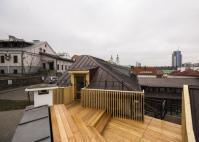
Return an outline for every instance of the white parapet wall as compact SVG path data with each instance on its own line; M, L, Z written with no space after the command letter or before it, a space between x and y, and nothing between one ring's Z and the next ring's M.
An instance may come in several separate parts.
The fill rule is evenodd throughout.
M39 91L34 91L34 107L36 107L44 105L52 106L53 104L53 90L49 90L48 93L43 94L39 94Z
M49 105L49 106L53 105L53 90L59 88L55 85L45 84L41 84L39 85L34 85L29 87L24 90L27 92L33 92L34 98L34 107L42 106L45 105Z

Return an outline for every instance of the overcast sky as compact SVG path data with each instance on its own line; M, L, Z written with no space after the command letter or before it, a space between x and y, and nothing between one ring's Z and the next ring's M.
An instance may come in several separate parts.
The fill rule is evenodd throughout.
M199 62L199 0L0 0L0 38L7 38L7 35L13 35L26 40L30 40L37 39L46 41L54 48L56 52L67 52L71 55L76 54L86 54L102 58L108 60L112 54L115 59L117 54L119 54L121 64L128 65L135 65L136 60L140 62L144 65L171 65L171 55L173 50L180 49L183 54L183 62Z

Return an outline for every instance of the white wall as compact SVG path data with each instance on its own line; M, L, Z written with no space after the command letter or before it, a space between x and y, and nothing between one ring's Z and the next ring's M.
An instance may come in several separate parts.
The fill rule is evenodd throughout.
M50 46L47 42L43 42L41 43L37 43L31 47L29 47L28 52L39 54L39 52L44 52L45 49L45 53L52 54L52 55L56 55L56 53Z
M69 67L72 63L67 61L59 60L56 59L51 57L44 56L40 57L42 56L38 53L42 50L43 53L45 49L45 53L53 55L57 55L56 53L50 46L47 42L39 42L29 47L19 48L0 48L0 56L3 55L3 57L6 53L11 55L11 57L9 61L8 62L5 58L5 63L0 63L0 69L6 70L5 71L5 73L13 73L13 70L16 69L18 70L18 73L22 72L22 59L21 61L22 54L22 50L24 51L23 54L23 65L25 73L32 73L37 72L40 68L44 68L43 67L42 63L46 63L46 69L48 69L48 62L54 62L54 70L57 70L57 71L62 73L66 71L66 65L68 69ZM17 55L18 57L18 63L14 63L14 55ZM58 71L57 68L57 64L59 64L59 69ZM62 66L63 64L63 68L62 70ZM13 66L12 68L10 67ZM11 72L8 72L9 71Z
M38 91L34 91L34 107L36 107L44 105L49 105L49 106L53 105L53 90L49 90L49 94L44 94L40 95L39 96Z
M176 70L184 71L188 69L190 69L194 70L199 71L199 67L180 67Z
M144 77L153 78L157 78L157 76L155 75L137 75L137 77L141 77L139 78L143 77L146 78Z
M10 51L7 52L3 51L1 53L0 51L0 56L5 56L5 54L11 55L9 56L11 57L10 60L6 60L6 57L5 59L5 63L1 63L0 61L0 66L21 66L21 52L19 51L14 51L16 52ZM14 63L14 56L18 56L18 63Z
M62 73L66 71L67 70L68 70L69 66L73 64L70 62L59 60L57 60L57 65L59 65L59 71L57 68L57 72L61 72ZM63 64L63 68L62 70L62 66ZM67 65L67 68L66 67Z

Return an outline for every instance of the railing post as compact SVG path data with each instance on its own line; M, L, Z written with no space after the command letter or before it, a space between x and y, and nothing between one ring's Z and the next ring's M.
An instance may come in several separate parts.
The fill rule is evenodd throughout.
M107 87L107 80L105 80L105 90Z

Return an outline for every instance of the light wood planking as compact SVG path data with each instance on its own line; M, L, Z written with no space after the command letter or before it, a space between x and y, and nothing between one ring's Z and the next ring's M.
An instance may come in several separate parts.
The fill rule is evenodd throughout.
M181 142L182 140L181 129L181 125L179 125L168 122L147 116L146 115L144 121L139 121L127 119L123 119L116 117L111 118L111 115L107 113L103 110L82 107L79 103L75 102L67 106L63 105L56 105L51 108L51 119L53 131L53 138L55 142L75 141L77 142L81 141L90 142L122 142L165 142Z
M194 135L193 126L192 119L191 108L189 94L189 90L188 85L184 85L183 87L182 98L182 128L183 142L196 142L195 136Z
M181 130L181 126L179 125L168 122L154 118L146 116L145 117L145 121L141 122L133 120L117 118L112 118L111 120L106 127L102 134L107 141L113 142L117 142L121 141L126 142L140 142L144 141L151 142L157 142L155 141L162 142L180 142L182 141Z
M54 89L53 92L53 104L63 104L67 105L71 103L74 99L72 93L72 86L67 86L69 87L59 87L58 89Z

